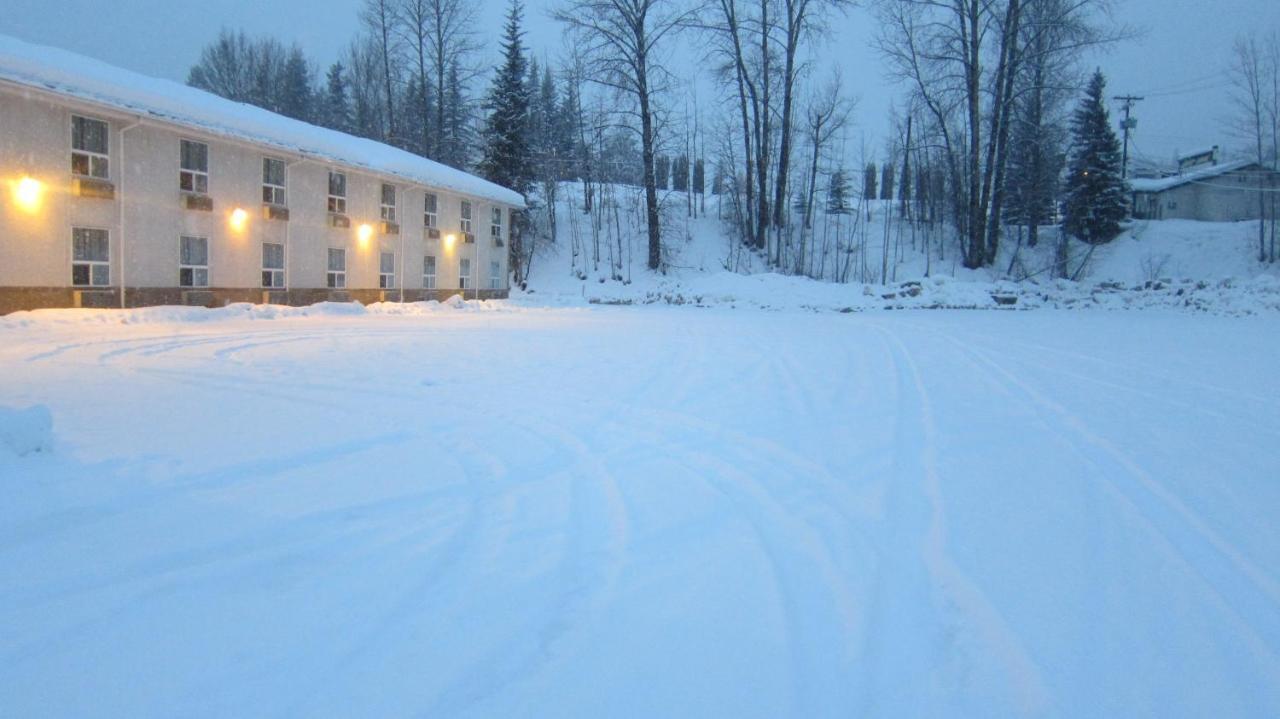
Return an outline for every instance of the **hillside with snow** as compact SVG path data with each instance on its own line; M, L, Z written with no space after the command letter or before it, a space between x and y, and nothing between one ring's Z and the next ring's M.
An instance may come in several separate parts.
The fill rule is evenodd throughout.
M513 293L521 304L607 303L740 304L754 307L853 310L887 307L1141 308L1145 307L1184 308L1242 313L1280 309L1280 269L1256 262L1256 222L1212 223L1181 220L1134 221L1116 241L1093 248L1072 240L1068 268L1075 281L1053 278L1057 227L1042 228L1038 247L1020 246L1016 232L1005 237L999 258L991 269L964 269L957 253L937 240L948 228L900 221L895 204L875 201L867 214L852 213L819 219L813 232L821 243L826 224L826 254L808 262L827 278L823 281L772 271L761 253L745 249L729 237L728 208L716 195L705 198L705 213L691 218L685 193L664 192L664 246L668 267L664 274L646 270L647 249L639 188L607 185L605 220L582 211L582 186L567 183L558 190L555 243L547 241L549 223L544 202L534 212L543 239L533 260L526 291ZM847 235L849 243L837 253L831 234Z

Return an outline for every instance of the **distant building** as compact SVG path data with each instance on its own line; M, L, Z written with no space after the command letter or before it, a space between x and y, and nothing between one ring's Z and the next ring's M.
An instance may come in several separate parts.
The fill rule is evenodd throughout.
M407 301L449 297L506 297L508 290L506 245L515 212L526 206L522 195L479 178L387 145L314 126L171 82L146 77L60 50L33 45L0 35L0 313L43 307L116 307L162 304L221 305L231 302L303 304L326 300Z
M1247 160L1222 163L1217 161L1217 147L1210 150L1180 157L1178 173L1157 177L1135 177L1129 181L1133 194L1133 216L1137 219L1184 219L1220 222L1255 220L1262 218L1258 190L1280 191L1280 172Z

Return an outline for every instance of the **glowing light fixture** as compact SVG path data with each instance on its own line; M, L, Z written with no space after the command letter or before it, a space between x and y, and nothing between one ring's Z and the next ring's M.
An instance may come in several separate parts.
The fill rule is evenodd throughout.
M445 242L447 247L452 248L456 242L457 238L455 234L450 233L445 236Z
M229 221L232 229L237 232L243 231L246 226L248 218L248 214L243 208L236 208L231 212Z
M369 224L365 223L358 226L357 235L361 246L366 246L373 234L373 227Z
M24 177L14 184L13 189L14 200L18 207L27 213L34 213L40 209L44 188L43 183L31 177Z

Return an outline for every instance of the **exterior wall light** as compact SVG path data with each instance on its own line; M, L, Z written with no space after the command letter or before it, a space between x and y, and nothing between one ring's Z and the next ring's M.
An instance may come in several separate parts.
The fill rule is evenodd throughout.
M361 246L363 247L368 245L369 241L373 234L373 228L369 223L364 223L359 226L357 230L357 236Z
M20 179L13 186L13 195L15 204L24 212L33 214L39 210L41 206L44 192L44 186L42 182L28 176Z
M243 208L236 208L231 212L229 221L232 229L237 232L242 232L246 227L248 218L248 214Z
M450 233L445 236L446 247L452 249L452 248L456 242L457 238L456 234Z

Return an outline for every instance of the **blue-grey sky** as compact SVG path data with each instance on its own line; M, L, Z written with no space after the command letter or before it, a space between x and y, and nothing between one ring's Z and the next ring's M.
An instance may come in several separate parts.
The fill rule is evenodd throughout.
M6 9L0 16L0 33L75 51L148 74L181 80L203 46L223 25L297 41L321 65L334 61L358 28L358 0L222 0L213 3L184 0L137 0L105 6L98 0L6 0ZM1280 30L1280 3L1275 0L1115 0L1117 20L1142 30L1142 36L1084 60L1101 67L1108 77L1112 94L1131 93L1148 97L1136 108L1140 126L1133 141L1138 155L1167 160L1175 151L1233 142L1223 123L1229 109L1226 69L1233 39L1242 32ZM871 44L874 27L865 2L834 24L830 43L821 56L842 65L847 87L860 97L857 134L879 148L888 106L900 89L881 75L881 63ZM528 42L537 54L555 57L561 40L560 28L546 16L556 0L527 0ZM494 59L507 0L478 0L483 32ZM677 38L677 54L695 55L699 44L694 38Z

